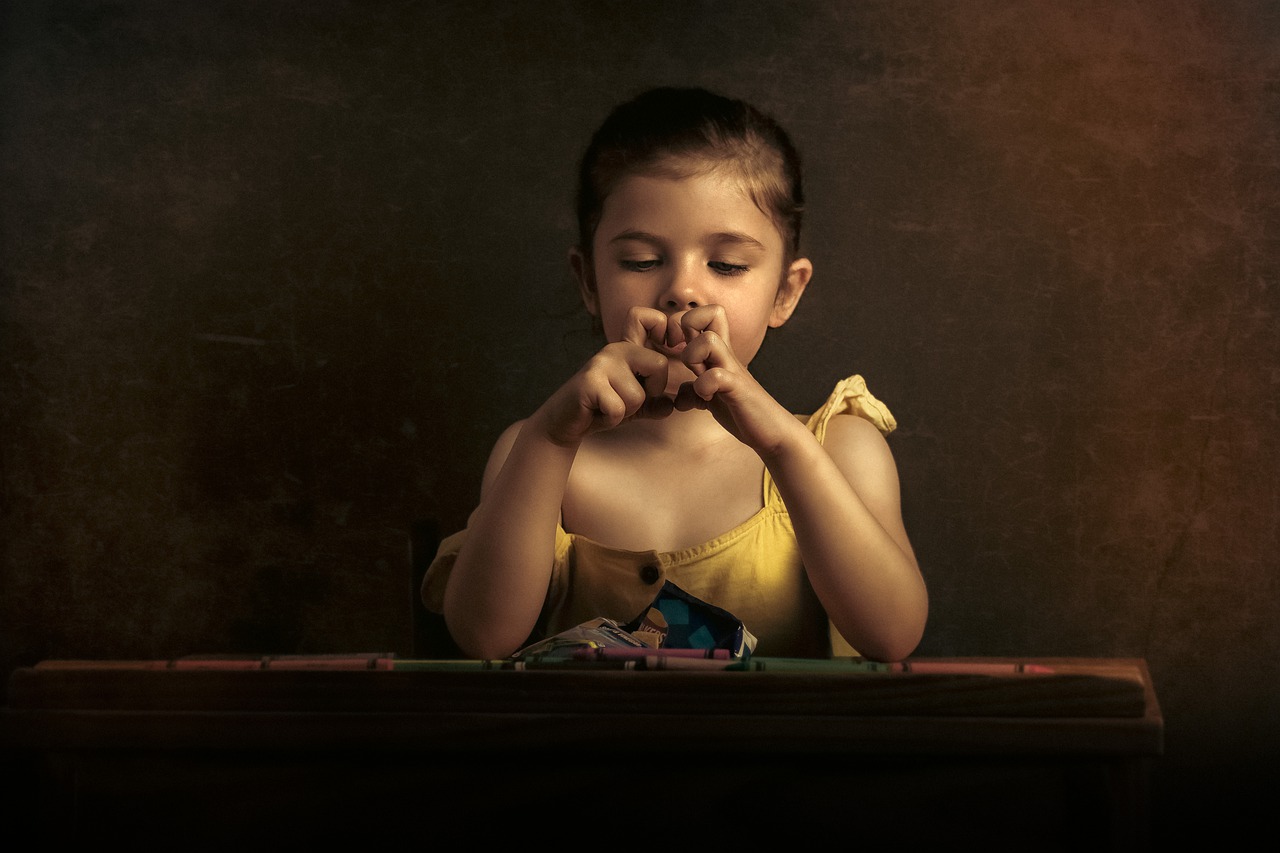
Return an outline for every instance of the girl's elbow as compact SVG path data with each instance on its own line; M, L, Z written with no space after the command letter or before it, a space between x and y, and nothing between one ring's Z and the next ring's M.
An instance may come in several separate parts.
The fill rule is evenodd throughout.
M922 632L903 632L895 636L890 637L867 653L866 656L874 660L889 663L896 663L904 660L912 654L918 646L922 636Z
M495 636L492 632L468 630L462 626L456 626L446 618L446 625L454 642L467 658L475 660L500 660L509 656L519 649L519 641L511 641L501 636Z
M863 643L857 646L861 655L869 659L882 662L899 662L906 659L915 651L922 639L927 616L927 605L908 618L900 618L863 638Z
M889 662L896 662L906 659L914 652L923 638L928 615L928 595L922 580L909 594L900 611L900 616L885 632L883 652L886 656L882 660Z
M519 649L522 638L515 637L514 632L502 630L472 617L470 613L460 612L450 607L447 598L444 610L444 621L451 638L458 648L467 658L475 660L498 660L508 657Z

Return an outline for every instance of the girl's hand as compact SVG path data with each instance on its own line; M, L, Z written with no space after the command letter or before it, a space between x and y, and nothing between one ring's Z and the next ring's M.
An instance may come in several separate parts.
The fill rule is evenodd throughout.
M555 443L564 446L575 446L591 433L613 428L633 417L665 417L673 411L673 402L665 396L668 377L668 357L643 345L647 334L641 324L637 331L628 329L627 339L606 345L548 399L530 419Z
M686 345L680 356L682 361L695 375L695 379L682 385L675 399L676 410L708 409L727 431L762 455L766 455L783 444L788 430L794 429L797 420L757 382L732 349L727 318L723 308L717 304L692 308L678 318Z

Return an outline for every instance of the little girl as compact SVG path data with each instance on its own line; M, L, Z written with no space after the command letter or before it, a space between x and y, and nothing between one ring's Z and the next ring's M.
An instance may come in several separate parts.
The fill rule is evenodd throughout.
M578 192L579 241L569 258L585 305L608 342L529 417L510 426L497 441L484 473L480 501L465 530L445 540L423 583L426 606L444 614L449 632L466 655L489 659L507 657L529 642L601 616L627 623L646 609L665 580L737 617L757 639L756 655L824 657L835 653L898 661L912 652L922 636L928 598L901 516L897 470L884 437L897 424L857 375L843 380L817 415L802 419L786 411L748 372L768 330L788 321L812 276L812 263L799 255L802 194L799 158L785 132L753 107L698 89L656 89L616 108L594 135L581 164Z

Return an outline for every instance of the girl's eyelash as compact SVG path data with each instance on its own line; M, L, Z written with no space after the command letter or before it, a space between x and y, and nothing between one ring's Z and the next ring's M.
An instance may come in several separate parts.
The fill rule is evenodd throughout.
M749 265L718 261L712 261L707 264L713 271L722 276L734 276L741 275L749 271ZM631 272L646 272L661 265L661 259L645 259L637 260L623 259L618 262L622 268Z

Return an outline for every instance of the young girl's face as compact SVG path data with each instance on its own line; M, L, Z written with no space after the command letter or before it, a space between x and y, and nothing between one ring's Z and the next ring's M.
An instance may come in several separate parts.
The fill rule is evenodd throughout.
M714 172L681 178L637 175L623 179L606 198L593 243L593 270L585 270L585 259L576 252L573 259L588 310L600 319L608 341L621 341L629 310L637 306L656 309L671 317L703 305L722 305L728 322L730 345L744 366L757 354L768 328L780 326L789 318L812 272L808 260L801 258L784 267L784 239L770 217L760 210L734 178ZM677 361L681 341L668 339L666 347L656 347ZM684 368L672 371L674 387L692 375Z

